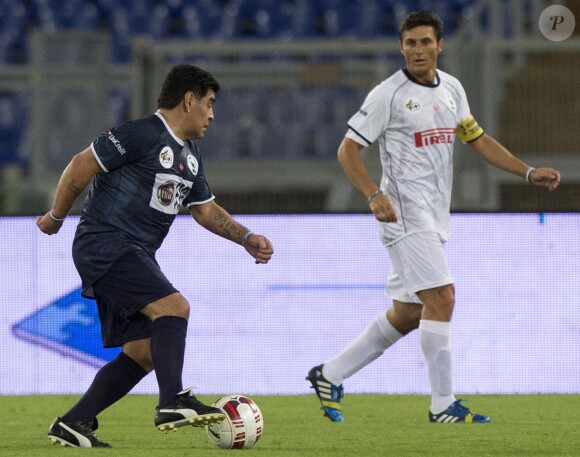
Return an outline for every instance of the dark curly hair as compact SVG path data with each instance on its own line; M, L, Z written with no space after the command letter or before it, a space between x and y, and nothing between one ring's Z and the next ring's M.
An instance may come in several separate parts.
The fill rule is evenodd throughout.
M434 29L437 41L438 41L442 38L443 28L443 22L437 14L425 11L414 12L407 15L401 24L399 30L399 37L402 42L402 33L418 26L430 26Z
M220 86L216 79L207 71L192 65L177 65L172 68L166 77L160 91L157 102L157 108L171 109L177 106L181 101L186 92L192 91L198 100L204 97L211 88L216 93L220 90Z

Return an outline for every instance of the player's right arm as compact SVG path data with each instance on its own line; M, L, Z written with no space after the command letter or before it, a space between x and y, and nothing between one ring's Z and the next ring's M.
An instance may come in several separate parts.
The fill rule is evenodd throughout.
M103 171L93 154L91 147L88 148L74 156L63 172L58 183L53 204L51 211L42 216L37 219L36 223L39 229L43 232L50 235L55 234L59 231L63 222L55 219L64 219L72 207L74 202L95 175Z
M365 165L360 152L363 146L350 138L345 137L340 145L337 153L339 162L352 184L368 198L372 197L368 203L376 219L381 222L397 222L397 216L393 206L389 199L382 192L378 192L379 188L370 175Z

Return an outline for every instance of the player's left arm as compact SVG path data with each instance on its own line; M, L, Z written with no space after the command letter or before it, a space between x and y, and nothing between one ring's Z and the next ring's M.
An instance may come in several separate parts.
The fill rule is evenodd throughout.
M549 167L533 168L512 154L502 145L489 135L484 133L476 139L467 143L470 147L492 165L513 174L528 180L530 184L546 187L551 191L557 188L560 182L560 171Z
M268 263L273 254L273 247L271 242L265 236L261 235L255 234L234 219L225 209L220 206L213 200L200 205L193 205L189 206L189 211L196 222L203 227L213 233L243 246L250 255L255 259L255 263L260 264Z

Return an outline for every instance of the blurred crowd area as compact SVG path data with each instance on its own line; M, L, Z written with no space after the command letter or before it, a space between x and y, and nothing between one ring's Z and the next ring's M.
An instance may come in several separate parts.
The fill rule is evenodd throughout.
M409 11L428 10L437 12L444 21L447 33L453 33L460 23L463 16L475 0L298 0L11 0L1 0L0 5L0 63L26 63L29 57L27 30L33 27L46 31L65 29L97 30L104 29L111 32L113 40L112 57L117 62L126 62L131 58L130 39L137 35L145 35L157 40L177 38L232 40L242 38L290 40L294 39L347 36L360 37L395 36L398 32L398 25Z
M202 39L211 52L216 43L297 43L312 40L372 40L397 45L399 24L409 12L423 10L435 11L445 22L444 36L449 43L483 43L488 36L522 40L537 32L537 16L548 3L538 0L89 0L0 0L0 214L32 214L46 206L55 180L72 155L88 145L100 131L95 126L107 128L135 116L135 100L147 100L147 110L155 99L158 81L137 91L129 75L154 73L136 57L136 38L144 38L151 43L193 43ZM287 161L315 160L335 164L337 147L345 132L347 120L359 106L369 89L368 84L345 84L339 75L333 83L332 72L358 70L363 57L376 68L369 71L374 85L403 63L399 52L386 55L346 57L340 71L315 53L306 83L299 75L297 82L262 85L259 81L270 76L269 68L264 75L239 71L245 62L259 63L255 57L236 60L224 55L212 58L208 52L190 62L211 69L230 65L223 74L228 76L216 105L216 120L203 142L204 157L224 164L237 161ZM478 113L487 113L487 128L496 117L500 122L495 134L515 152L542 154L555 150L568 155L576 149L544 121L548 111L554 124L560 124L560 117L572 115L579 91L570 86L567 70L558 73L563 81L552 85L553 69L566 61L567 68L577 66L577 55L554 54L550 57L517 54L517 46L499 57L497 70L483 92L478 85L486 70L469 53L453 54L449 45L440 62L445 71L463 70L460 76ZM105 32L110 39L105 57L108 72L118 75L106 83L105 110L96 110L100 95L90 92L95 79L81 87L40 77L44 64L38 60L38 49L52 49L54 62L68 62L65 47L40 48L33 34L48 38L55 33L80 31ZM297 202L303 196L309 203L297 206L295 212L328 209L332 194L313 180L313 184L302 188L305 178L293 180L271 178L288 183L288 194L280 182L263 208L284 209L289 195ZM266 193L255 186L247 190L232 185L227 192L236 197L234 211L252 211L246 202ZM499 197L466 199L458 207L499 208ZM265 62L277 68L277 78L293 65L287 58L261 55ZM479 164L474 168L484 188L491 182ZM83 58L67 66L80 69L76 78L82 82ZM24 69L19 87L14 84L14 69ZM246 82L230 85L233 73ZM89 53L90 49L81 43L75 53ZM352 207L338 206L328 211L352 211ZM568 102L563 105L555 93L563 93ZM526 194L514 203L516 207L530 197ZM538 84L550 87L550 92L538 90ZM22 184L27 186L28 196L23 199ZM450 70L444 65L451 60L456 64ZM473 83L464 77L473 74ZM114 85L124 78L124 85Z

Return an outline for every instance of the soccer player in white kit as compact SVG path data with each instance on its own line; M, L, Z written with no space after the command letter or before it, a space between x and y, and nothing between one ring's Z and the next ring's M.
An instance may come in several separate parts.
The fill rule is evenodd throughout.
M381 239L390 256L392 267L385 294L393 300L392 308L376 316L362 333L334 358L312 368L307 377L315 390L325 414L332 422L344 421L339 402L344 394L342 384L344 380L377 358L401 337L418 328L420 343L427 364L431 390L429 421L444 423L490 423L490 417L473 413L456 399L453 392L450 336L450 324L454 303L454 285L448 267L443 245L448 237L452 180L452 161L453 143L456 136L494 166L524 178L531 184L554 190L560 183L560 173L552 168L532 168L511 154L508 150L485 133L471 114L464 89L457 79L437 68L437 59L443 48L442 23L438 16L427 12L409 14L400 26L400 44L407 68L398 71L371 91L361 107L348 122L349 129L338 150L338 158L351 183L364 194L379 225ZM382 178L379 186L371 179L359 151L375 142L379 141Z

